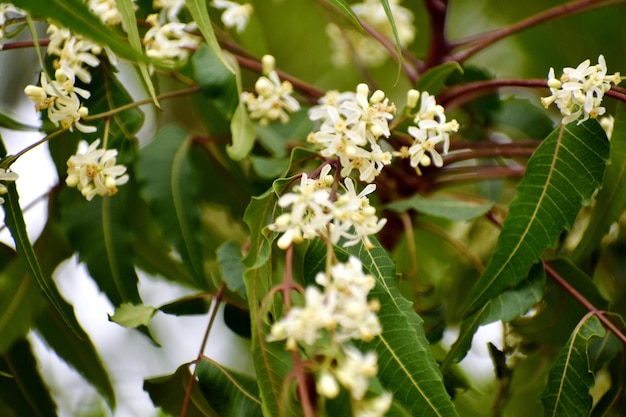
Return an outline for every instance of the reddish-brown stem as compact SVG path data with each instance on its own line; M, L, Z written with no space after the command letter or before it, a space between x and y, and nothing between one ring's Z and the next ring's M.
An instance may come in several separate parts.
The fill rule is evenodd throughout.
M213 309L210 316L209 320L196 360L194 361L196 365L188 382L185 393L185 397L182 405L180 417L186 417L193 387L196 378L198 362L202 359L204 351L205 350L209 335L214 323L217 313L220 302L221 303L223 294L226 289L226 285L223 281L215 296Z
M553 19L564 17L596 8L608 6L625 2L622 0L610 0L606 1L586 0L579 0L557 6L522 20L509 26L504 27L473 38L455 43L452 46L457 48L466 46L470 46L467 49L452 55L446 59L449 61L463 62L475 54L498 41L507 37L513 34Z
M500 88L509 87L546 88L547 88L547 79L495 79L489 80L472 82L448 88L441 93L437 99L441 105L448 109L462 104L476 98L487 94Z
M3 45L2 46L2 50L20 49L33 47L35 43L31 40L29 41L18 41L7 43ZM38 41L38 45L41 47L48 46L51 40L47 39L42 39Z
M607 329L611 332L626 346L626 335L619 330L615 324L608 319L605 315L606 312L598 309L579 292L574 288L550 266L548 262L543 261L544 268L549 276L554 281L570 295L591 313L595 315L605 327Z
M527 157L533 154L535 150L534 148L520 148L500 147L496 145L495 148L474 150L468 149L464 152L455 153L444 157L444 165L447 165L461 161L480 158L500 156L504 157L523 156Z
M429 16L430 24L430 36L428 54L424 69L431 68L443 62L445 56L448 52L450 48L449 43L446 37L445 32L448 4L448 0L425 0L424 2Z

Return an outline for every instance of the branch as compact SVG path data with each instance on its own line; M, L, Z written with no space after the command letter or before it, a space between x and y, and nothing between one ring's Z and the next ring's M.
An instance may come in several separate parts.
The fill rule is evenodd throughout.
M447 109L455 107L504 87L518 87L541 88L547 88L547 79L496 79L490 80L471 82L457 86L452 87L445 90L441 93L437 99L438 102Z
M445 61L444 57L450 51L451 47L445 35L445 28L448 6L448 0L425 0L424 2L429 16L430 24L430 41L428 49L428 56L425 65L425 69L431 68Z

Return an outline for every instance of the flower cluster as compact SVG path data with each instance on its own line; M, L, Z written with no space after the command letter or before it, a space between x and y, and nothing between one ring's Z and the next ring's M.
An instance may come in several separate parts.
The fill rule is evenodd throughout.
M341 28L335 24L331 23L325 28L332 42L333 54L332 59L334 64L338 66L344 66L350 62L355 55L360 62L367 66L378 66L386 60L388 52L378 41L358 30ZM366 23L379 33L390 39L394 38L393 31L382 4L379 0L365 0L364 2L353 4L351 7L354 13L361 21ZM404 47L411 43L415 37L415 28L413 24L413 12L399 5L399 0L390 0L389 5L393 14L401 46Z
M240 4L229 0L213 0L211 4L214 7L218 9L224 10L221 16L222 23L228 28L236 28L237 32L241 33L245 28L253 11L252 5L248 3L244 4Z
M596 118L605 113L605 108L601 106L604 94L611 88L611 84L616 85L621 81L620 74L607 75L607 69L604 57L600 54L597 65L590 65L590 59L586 60L575 68L565 67L562 75L558 80L555 76L554 68L550 68L548 76L548 86L552 94L541 99L543 106L547 108L555 102L563 117L562 123L567 124L577 120L579 124L590 118Z
M242 92L241 96L241 100L247 107L249 114L252 119L258 119L261 125L266 125L271 122L278 121L286 124L289 120L289 114L297 111L301 108L298 102L291 94L293 93L293 85L288 81L281 81L275 69L275 58L269 54L262 57L263 75L256 81L255 86L256 94L249 92Z
M292 192L284 194L278 201L279 206L291 209L276 218L275 222L269 226L270 230L283 233L277 243L280 248L286 249L293 243L298 243L306 239L312 239L319 236L323 236L335 244L345 238L344 247L350 246L362 241L367 248L372 247L369 237L379 232L386 223L386 219L378 219L375 208L371 206L367 196L375 190L376 186L371 184L357 195L353 182L349 177L344 180L345 192L340 194L331 188L335 178L329 174L331 166L326 164L322 169L318 179L309 178L306 174L302 174L299 185L295 186Z
M391 163L392 156L391 152L383 150L379 143L381 137L390 137L388 122L393 118L396 111L395 105L386 98L384 92L377 90L369 97L369 87L365 84L359 84L355 92L342 92L330 91L320 99L320 104L310 109L309 116L310 120L322 122L319 129L308 136L307 140L321 148L320 155L327 157L339 157L342 166L341 177L347 177L355 169L359 171L360 180L371 183L385 166Z
M174 66L185 62L189 56L191 51L195 50L201 41L200 37L194 35L190 32L195 29L195 23L170 22L163 24L159 21L159 14L151 14L146 18L146 22L153 26L144 34L144 44L147 56L160 61L163 65Z
M122 21L122 17L117 7L115 0L89 0L87 4L92 13L99 17L102 22L106 25L110 25L112 26L120 24Z
M153 0L153 7L156 9L160 9L160 20L162 23L169 22L179 22L178 16L181 11L185 5L185 0Z
M377 314L379 307L377 300L368 300L368 295L375 285L375 279L370 275L364 273L361 262L355 257L350 257L348 262L335 264L330 270L330 274L318 273L315 280L319 286L310 286L305 289L305 306L292 308L285 316L273 324L268 341L286 341L287 350L297 350L299 346L316 362L318 375L316 385L318 393L326 398L332 399L337 397L341 386L349 392L351 397L353 415L358 416L362 415L383 416L390 406L392 398L390 392L374 398L366 398L370 379L378 374L377 356L375 352L362 352L349 343L353 340L369 341L381 334L382 330Z
M116 165L117 150L113 149L98 149L100 142L99 138L90 145L84 154L76 154L70 157L67 163L68 168L67 173L66 184L71 187L76 187L88 201L91 201L95 195L106 196L111 196L117 193L117 186L125 184L129 178L126 174L126 167L122 165Z
M7 194L8 190L6 186L3 182L10 181L16 181L18 178L18 174L10 171L6 171L5 169L0 169L0 182L0 195ZM0 197L0 204L4 204L4 198Z

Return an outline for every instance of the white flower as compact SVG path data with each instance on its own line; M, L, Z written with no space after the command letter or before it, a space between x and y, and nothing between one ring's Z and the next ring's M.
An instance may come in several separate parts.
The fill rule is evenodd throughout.
M116 165L117 150L113 149L107 150L98 148L100 141L99 138L90 145L84 154L76 154L70 157L67 162L68 167L67 172L66 184L71 187L76 187L88 201L91 201L95 195L106 196L111 196L117 193L117 186L125 184L129 178L125 173L127 168L122 165Z
M293 92L293 87L291 83L287 81L281 81L273 66L273 56L267 55L263 57L264 76L262 76L256 81L255 86L256 94L244 91L241 95L241 101L246 104L249 114L252 119L258 119L261 125L266 125L271 122L278 121L286 124L289 120L289 114L300 110L300 106L297 100L291 95Z
M160 16L161 23L170 22L178 22L178 15L183 7L185 6L185 0L153 0L153 7L156 9L161 9Z
M47 48L48 55L54 55L58 56L54 63L56 69L63 67L69 68L74 75L84 83L89 83L91 80L91 75L87 67L97 67L100 62L97 56L102 52L103 48L94 42L79 35L75 35L68 28L61 28L51 23L47 30L50 41Z
M9 191L4 183L4 182L9 181L16 181L18 178L18 174L10 171L6 171L5 169L0 169L0 182L0 195L5 194ZM0 198L0 204L3 204L5 200L1 197Z
M388 392L385 392L377 397L356 402L353 406L353 417L383 417L390 408L393 398L392 394Z
M200 38L189 33L193 29L193 25L176 22L172 22L161 25L158 20L158 15L153 14L148 16L146 21L153 26L148 30L144 36L144 43L147 56L160 61L165 65L174 66L186 61L191 51L196 49L200 42Z
M122 17L117 7L115 0L89 0L88 5L89 9L106 25L116 25L122 23Z
M341 361L335 371L335 375L342 386L350 391L352 398L359 400L363 399L369 385L368 378L376 376L378 371L377 358L376 352L368 352L364 354L359 350L347 345L344 351L345 357Z
M552 94L542 98L541 102L546 108L555 102L561 113L563 125L577 120L579 124L590 118L596 118L605 113L606 109L601 104L604 94L611 88L611 84L617 85L621 82L620 74L607 75L607 69L604 57L600 55L598 59L598 64L591 66L588 59L583 62L575 68L567 67L563 69L563 73L559 80L555 76L554 69L550 68L548 75L548 86Z
M237 32L241 32L244 30L253 11L252 5L247 3L243 5L229 0L213 0L211 4L214 8L225 10L222 14L221 19L225 27L230 28L236 28Z

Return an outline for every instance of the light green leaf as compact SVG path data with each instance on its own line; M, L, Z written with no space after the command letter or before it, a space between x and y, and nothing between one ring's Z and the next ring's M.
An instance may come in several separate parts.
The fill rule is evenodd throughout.
M450 61L429 69L421 75L415 87L418 91L423 92L425 91L432 95L437 95L443 88L447 80L453 73L457 72L462 74L463 72L461 65L456 62Z
M70 29L102 44L109 46L111 50L121 57L142 62L147 62L148 60L144 54L137 51L124 39L107 27L90 11L82 0L48 0L44 1L36 0L16 0L12 2L15 6L26 10L36 17L49 18Z
M245 270L245 266L242 262L242 253L241 248L236 242L228 241L221 245L217 251L217 258L223 281L225 282L229 290L238 294L245 299L245 285L243 281L243 275Z
M57 417L56 405L52 399L48 390L39 373L37 364L30 345L24 338L15 342L9 350L0 356L0 410L3 416L10 415L8 410L2 410L2 403L6 404L14 415L19 416Z
M594 385L594 377L590 370L590 366L588 354L588 345L592 337L604 337L605 331L598 318L590 313L579 322L571 335L569 340L556 359L549 373L548 382L542 396L542 400L545 407L545 416L552 416L585 417L589 415L592 405L592 398L588 391Z
M542 298L545 287L545 272L542 264L537 264L531 270L527 279L514 288L503 292L488 302L473 314L462 321L458 338L452 346L442 365L443 370L453 363L459 362L467 353L471 347L473 337L480 326L500 320L507 323L525 313Z
M122 17L126 31L128 35L128 41L131 47L139 54L143 54L142 43L138 30L133 0L115 0L118 9ZM160 105L156 96L156 92L150 76L147 63L143 61L138 61L137 64L142 78L150 96L152 98L155 105L160 108Z
M197 374L200 387L211 406L221 417L234 417L245 416L247 417L262 416L261 403L259 398L258 387L255 379L251 377L226 368L216 362L206 358L197 365Z
M285 174L289 166L289 158L263 157L250 155L250 161L255 171L261 178L270 179L279 178Z
M334 5L354 22L358 27L362 26L360 21L356 15L355 15L350 6L345 0L330 0L330 3Z
M364 350L375 350L378 355L379 372L378 377L384 387L394 393L394 399L414 415L427 416L456 416L457 414L443 383L443 379L438 366L434 359L423 329L423 321L414 311L410 302L401 296L397 288L395 266L387 253L376 240L372 239L375 247L368 251L361 245L349 247L345 251L337 246L334 251L340 260L346 260L349 253L358 257L366 270L376 278L376 286L370 293L370 298L379 300L381 307L378 316L383 329L382 334L369 343L361 343ZM326 246L321 240L313 240L306 253L304 270L308 277L307 281L313 282L315 273L325 269Z
M387 205L386 208L394 211L401 212L411 209L421 213L437 217L445 218L452 221L467 221L483 215L493 207L494 202L479 203L475 201L469 201L456 198L443 196L429 197L424 197L417 194L407 199L396 201Z
M497 247L485 271L469 295L464 313L466 317L484 306L486 302L508 289L514 287L526 277L532 265L538 261L543 251L554 243L563 230L570 227L583 204L587 204L596 188L600 185L609 153L609 143L603 130L595 120L590 120L580 125L571 124L559 127L542 142L528 162L525 176L518 186L516 197L510 205L509 213L504 223Z
M610 144L610 163L607 167L602 186L595 199L596 201L587 227L578 245L572 254L572 261L577 262L589 256L599 245L602 238L608 231L611 224L618 219L626 207L626 109L623 103L619 103L615 117L614 128Z
M234 160L240 160L247 156L253 148L256 137L256 133L253 125L247 114L244 104L240 102L233 115L231 122L232 145L227 146L227 154Z
M140 326L148 326L152 317L157 313L158 309L154 307L145 305L134 305L129 303L125 303L115 308L115 313L111 316L109 316L109 320L127 328L136 328Z
M98 353L88 335L81 328L78 335L73 334L62 321L55 311L50 308L37 318L35 325L38 332L56 353L61 358L87 380L106 400L111 408L115 408L116 400L113 385Z
M202 248L198 233L201 223L196 188L189 158L190 136L185 130L176 126L170 126L161 130L146 147L142 148L137 168L137 175L142 187L142 192L163 232L164 237L168 239L180 255L183 261L194 278L195 285L201 288L206 288L207 282L204 272Z
M204 0L185 0L186 5L204 38L211 49L228 70L235 74L236 70L232 63L227 60L224 55L215 36L207 8L207 2Z

